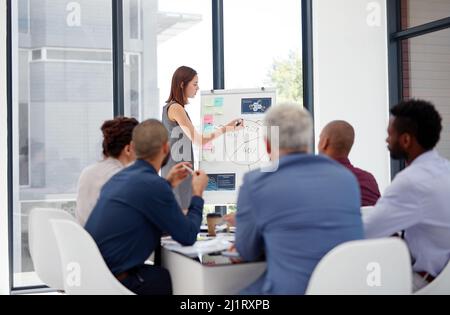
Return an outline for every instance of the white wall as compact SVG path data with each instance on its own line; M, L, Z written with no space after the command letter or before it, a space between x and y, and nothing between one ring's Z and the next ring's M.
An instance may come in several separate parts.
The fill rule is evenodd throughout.
M0 0L0 149L0 232L0 294L9 294L9 271L8 238L8 225L7 180L7 110L6 87L6 0Z
M390 161L385 142L389 117L388 104L387 26L386 7L386 0L373 1L361 0L316 0L313 7L314 29L314 64L315 88L314 92L315 102L316 138L318 138L322 129L328 122L338 119L346 120L354 126L356 131L356 142L350 158L353 164L374 174L379 184L382 193L390 182Z

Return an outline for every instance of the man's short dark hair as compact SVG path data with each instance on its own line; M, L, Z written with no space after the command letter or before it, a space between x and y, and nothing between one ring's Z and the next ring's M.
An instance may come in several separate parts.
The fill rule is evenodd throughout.
M164 144L168 142L169 138L168 132L164 125L159 121L155 119L150 119L143 122L134 128L133 135L133 139L135 152L137 159L152 159L157 156Z
M426 150L430 150L434 148L440 140L440 136L442 129L442 118L435 108L433 104L427 101L415 99L403 101L391 109L391 113L395 118L394 127L399 134L408 133L415 137L420 145Z

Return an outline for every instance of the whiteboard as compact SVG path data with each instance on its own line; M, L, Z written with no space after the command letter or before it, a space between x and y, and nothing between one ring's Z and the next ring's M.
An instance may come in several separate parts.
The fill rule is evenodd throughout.
M245 173L262 167L269 162L264 141L265 130L264 119L266 111L276 104L276 90L272 88L262 88L260 89L202 91L201 96L201 114L202 130L204 134L210 133L236 119L240 118L244 120L244 128L237 132L227 133L200 149L199 167L207 173L209 178L208 186L204 194L205 204L236 204L237 196Z

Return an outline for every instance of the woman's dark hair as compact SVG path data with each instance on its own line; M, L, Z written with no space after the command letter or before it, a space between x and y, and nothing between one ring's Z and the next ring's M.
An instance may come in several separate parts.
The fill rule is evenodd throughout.
M137 120L133 118L122 117L118 117L113 120L106 121L101 128L103 135L103 153L105 157L109 157L118 158L125 147L125 146L129 145L132 140L132 136L134 128L139 124Z
M426 150L430 150L434 148L440 140L440 136L442 129L442 118L435 108L432 103L422 100L411 99L411 100L403 101L391 109L391 113L395 118L394 127L399 134L408 133L415 137L420 145Z
M192 81L197 74L195 70L191 68L186 66L182 66L177 69L174 74L172 80L171 90L169 98L168 97L167 103L173 102L177 102L179 104L183 106L187 104L187 100L185 98L184 92L184 88Z

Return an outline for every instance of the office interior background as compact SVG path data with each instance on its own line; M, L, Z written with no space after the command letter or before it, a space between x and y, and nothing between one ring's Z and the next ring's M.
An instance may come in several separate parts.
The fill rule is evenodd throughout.
M99 128L103 121L118 115L132 116L140 120L161 117L161 109L169 93L171 74L180 65L189 65L199 72L201 90L276 87L278 101L295 101L314 113L316 140L323 126L333 119L345 119L355 127L357 138L351 158L355 164L373 173L383 191L403 165L391 161L385 143L390 107L403 98L423 98L433 102L444 118L444 131L437 151L450 160L450 0L142 0L0 0L0 293L41 288L42 284L34 272L27 244L28 214L34 207L52 207L74 212L78 176L83 168L101 159L101 134ZM200 97L188 108L195 125L200 126Z

